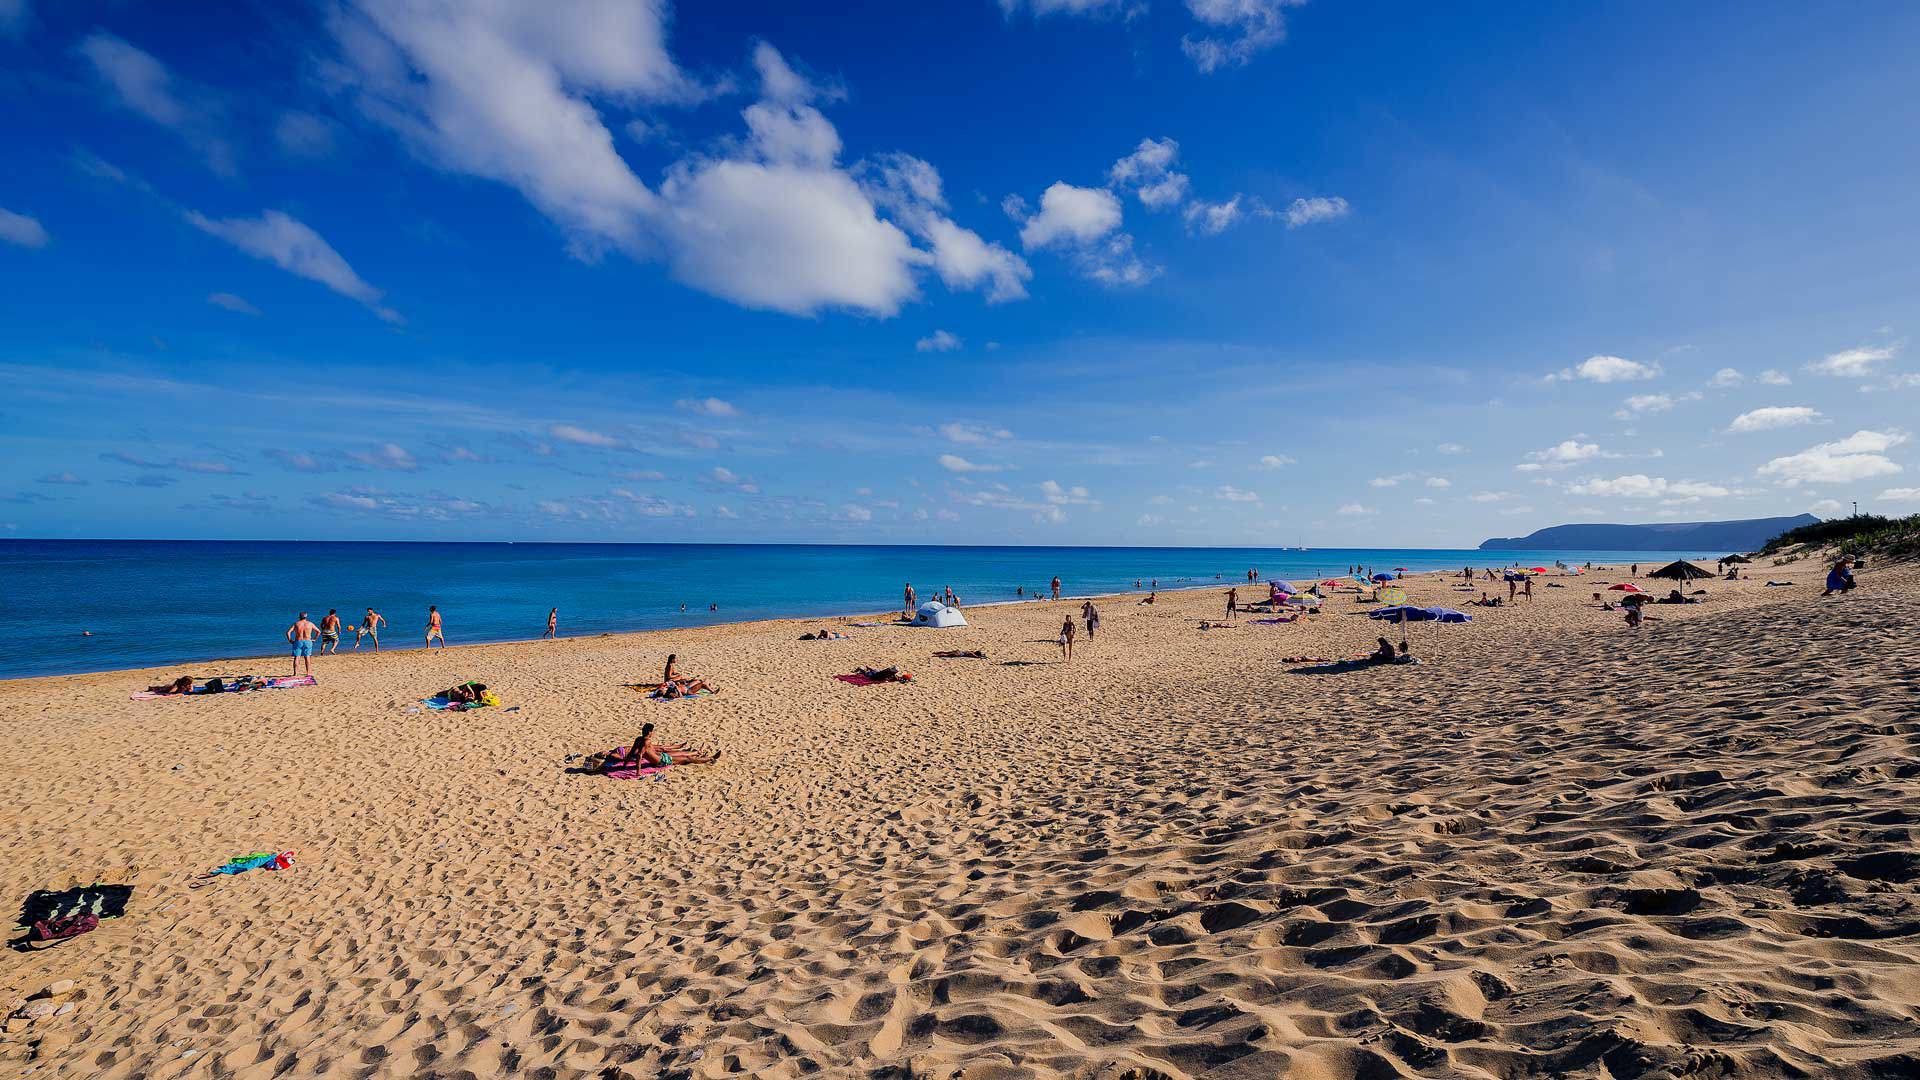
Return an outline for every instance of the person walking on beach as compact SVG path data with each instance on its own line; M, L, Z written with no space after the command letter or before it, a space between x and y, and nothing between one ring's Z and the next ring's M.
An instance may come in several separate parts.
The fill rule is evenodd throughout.
M1510 577L1506 580L1509 587L1509 593L1508 602L1511 603L1514 601L1518 588L1517 581Z
M1098 611L1090 599L1083 603L1082 616L1085 623L1087 635L1090 641L1094 640L1100 619Z
M1237 588L1228 588L1226 595L1226 616L1229 621L1232 621L1238 608L1237 599Z
M1522 591L1525 597L1530 601L1532 600L1532 583L1533 577L1530 575L1525 577L1522 583Z
M323 654L337 653L341 632L341 621L335 609L330 609L319 625L320 632L321 650Z
M905 584L904 595L904 613L910 616L914 613L916 607L915 600L916 599L915 592L910 582Z
M1050 585L1052 599L1057 601L1060 597L1061 581L1057 575L1052 578Z
M548 617L545 638L549 640L554 640L557 636L557 607L551 609Z
M1073 644L1075 640L1076 630L1072 619L1070 615L1063 621L1058 640L1064 661L1071 662Z
M374 652L379 652L378 630L387 621L373 609L369 606L362 621L356 628L356 641L353 649L358 650L363 638L371 637L373 641Z
M439 640L442 649L446 646L443 631L443 620L435 605L430 605L427 625L425 634L426 638L426 647L431 648L435 640Z
M286 632L286 637L291 646L293 672L296 676L300 674L301 660L305 660L306 674L311 674L311 658L320 629L310 621L306 612L301 612L295 622Z
M1630 576L1637 578L1639 576L1638 565L1639 564L1635 563L1630 566Z

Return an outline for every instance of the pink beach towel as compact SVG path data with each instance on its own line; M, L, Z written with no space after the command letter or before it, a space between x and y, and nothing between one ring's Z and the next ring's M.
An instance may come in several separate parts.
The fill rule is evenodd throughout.
M602 774L610 779L621 780L637 779L641 776L665 772L670 766L641 766L636 763L629 763L624 760L630 747L618 747L608 752L609 763Z

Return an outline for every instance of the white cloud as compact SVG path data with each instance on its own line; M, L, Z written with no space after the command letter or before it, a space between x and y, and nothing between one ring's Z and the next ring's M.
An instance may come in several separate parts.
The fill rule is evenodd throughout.
M1876 476L1903 472L1903 467L1884 456L1884 452L1907 441L1905 433L1860 430L1845 439L1817 445L1797 454L1772 459L1757 470L1758 475L1770 477L1783 486L1792 487L1802 484L1850 483Z
M1744 381L1744 375L1736 369L1728 367L1720 369L1708 380L1708 385L1715 388L1726 389L1740 386Z
M850 503L843 505L839 516L839 520L858 523L870 522L873 517L872 511L864 506Z
M1822 415L1818 410L1803 406L1785 407L1764 407L1740 414L1731 421L1728 429L1733 432L1755 432L1808 424L1820 419Z
M1672 397L1663 393L1632 395L1623 402L1623 407L1614 414L1616 418L1625 419L1647 414L1665 412L1671 410L1675 403Z
M1375 477L1369 481L1369 486L1377 488L1389 488L1398 486L1402 482L1416 478L1411 472L1392 475Z
M267 210L258 218L211 219L189 210L185 218L202 231L225 240L249 255L268 261L297 276L311 280L363 304L383 320L394 324L403 321L397 313L379 303L383 293L360 278L350 265L313 229L280 211Z
M570 424L553 424L548 431L549 436L560 441L578 445L600 448L614 448L622 445L622 440L607 434Z
M418 462L408 451L393 442L385 443L370 451L359 451L348 453L348 457L365 466L396 471L414 471L418 469Z
M730 402L714 397L693 399L679 399L675 406L684 411L702 416L716 418L730 418L739 416L739 410Z
M1055 182L1043 193L1039 212L1026 220L1020 232L1021 241L1027 249L1043 248L1060 244L1091 245L1119 227L1122 217L1120 202L1111 192L1104 189L1075 187L1064 182Z
M1242 196L1236 195L1224 202L1216 203L1196 201L1189 205L1182 214L1190 231L1207 236L1218 235L1238 222L1243 216L1240 206Z
M1034 512L1033 517L1036 522L1043 524L1062 524L1068 520L1068 515L1058 507L1049 505L1040 508Z
M932 334L915 342L916 352L946 352L960 349L963 343L959 337L943 329L936 329Z
M1597 459L1618 456L1604 451L1598 444L1581 442L1576 439L1570 439L1543 450L1529 452L1526 456L1533 465L1519 467L1521 471L1535 471L1539 469L1562 469Z
M1290 229L1320 222L1335 220L1349 216L1350 206L1343 197L1327 197L1297 198L1282 211L1281 215Z
M1920 388L1920 373L1903 373L1889 376L1887 389L1905 389Z
M1298 463L1296 459L1290 456L1283 455L1265 455L1258 461L1258 467L1269 470L1278 469Z
M948 422L938 426L937 431L941 436L955 443L967 445L985 445L997 440L1009 439L1013 437L1009 430L959 422Z
M1902 502L1920 502L1920 487L1908 487L1904 488L1891 488L1881 491L1877 497L1879 501Z
M1835 516L1845 510L1846 506L1837 500L1829 499L1824 499L1815 502L1808 507L1808 512L1821 516Z
M176 81L161 62L148 53L111 34L97 32L84 39L77 48L101 81L111 90L122 105L153 122L178 133L206 159L208 166L218 173L229 176L234 170L231 148L212 132L216 106L201 92Z
M1879 365L1893 358L1899 352L1900 343L1885 346L1852 348L1831 354L1805 365L1805 370L1811 373L1829 376L1851 378L1866 378L1876 374Z
M1182 38L1182 49L1202 73L1209 73L1228 67L1245 65L1257 54L1283 41L1286 33L1283 8L1303 4L1306 0L1185 0L1193 18L1208 29L1204 36L1187 35Z
M1501 501L1512 497L1512 493L1501 491L1480 491L1469 496L1470 501L1477 503L1487 503Z
M1434 489L1446 489L1451 487L1451 482L1448 478L1433 476L1435 477L1428 477L1425 481L1425 486Z
M260 316L262 312L243 298L231 293L217 292L209 295L206 301L212 305L233 312L255 316Z
M1661 477L1653 477L1643 474L1631 474L1610 479L1596 478L1570 485L1566 490L1573 495L1630 498L1665 498L1723 497L1736 493L1731 489L1718 485L1689 481L1671 481Z
M49 243L49 236L40 222L33 217L0 209L0 241L30 248L43 248Z
M971 473L988 473L1005 471L1005 466L976 463L957 455L943 454L937 457L938 463L948 471L962 474Z
M1766 369L1759 374L1758 380L1762 385L1779 386L1791 385L1791 378L1776 369Z
M1645 364L1616 356L1604 355L1595 355L1570 368L1566 368L1548 377L1548 381L1561 380L1566 381L1581 380L1599 383L1612 383L1653 379L1662 373L1660 364Z
M984 287L990 304L1026 298L1026 284L1033 272L1023 258L950 221L943 212L947 207L938 173L931 164L903 153L884 154L857 167L866 194L932 247L931 260L935 272L950 289L963 290Z
M1148 138L1142 140L1133 152L1115 162L1108 174L1110 182L1117 186L1133 190L1143 205L1155 210L1172 208L1185 201L1190 186L1188 177L1171 169L1178 155L1178 143L1170 138L1154 139Z
M1467 448L1461 444L1450 442L1444 442L1437 445L1435 448L1438 453L1445 455L1459 455L1467 452Z
M681 73L666 49L666 4L604 0L561 0L532 7L504 2L434 4L357 0L329 20L339 53L326 72L367 116L397 132L422 157L450 171L511 185L565 233L571 253L590 260L609 250L665 261L676 280L743 306L803 315L836 308L888 316L919 295L917 272L931 266L951 288L987 287L990 299L1018 298L1028 271L1019 259L953 224L923 202L881 218L873 193L836 162L841 139L813 103L837 97L802 78L769 44L754 49L761 98L742 111L747 136L722 145L719 153L689 156L669 165L656 193L641 182L618 152L595 101L624 111L643 104L689 102L709 93ZM933 246L916 247L910 232Z
M1339 506L1336 512L1344 516L1360 516L1376 514L1377 510L1358 503L1347 503Z
M1219 500L1232 502L1253 503L1260 501L1260 496L1256 492L1244 490L1231 485L1222 484L1216 489L1215 496Z
M369 511L377 509L381 504L373 497L345 492L330 492L319 496L320 501L325 505L335 508L352 510Z
M1055 505L1098 505L1086 487L1077 485L1069 487L1052 480L1047 480L1037 485L1046 501Z

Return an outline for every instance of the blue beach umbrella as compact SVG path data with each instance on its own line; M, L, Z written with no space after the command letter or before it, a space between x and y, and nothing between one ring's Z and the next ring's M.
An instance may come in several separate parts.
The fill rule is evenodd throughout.
M1372 581L1377 582L1385 582L1394 580L1394 575L1390 573L1377 573L1372 576Z

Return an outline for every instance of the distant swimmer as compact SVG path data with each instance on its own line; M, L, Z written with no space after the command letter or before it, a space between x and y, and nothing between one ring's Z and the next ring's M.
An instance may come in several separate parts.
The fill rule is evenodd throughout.
M379 651L378 631L387 621L370 606L361 622L356 628L356 640L354 644L354 650L358 649L363 638L372 638L375 653Z
M443 630L443 620L436 606L430 605L428 620L425 633L426 637L426 647L430 648L437 639L443 649L446 645Z
M301 674L301 661L305 659L306 673L311 675L311 657L320 632L319 628L308 619L308 614L302 611L293 625L288 628L285 636L290 644L294 676Z

